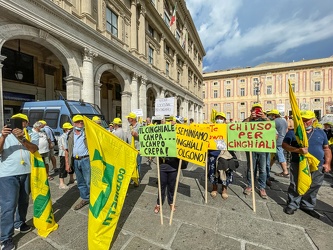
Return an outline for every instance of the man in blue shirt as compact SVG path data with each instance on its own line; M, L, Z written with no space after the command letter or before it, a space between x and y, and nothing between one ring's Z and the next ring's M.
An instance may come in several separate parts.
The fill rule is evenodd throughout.
M282 146L284 149L291 152L290 179L290 185L288 189L288 199L286 208L284 210L285 213L291 215L299 208L313 217L319 219L321 215L314 210L316 203L316 197L320 187L322 185L324 178L324 172L329 172L331 169L330 165L332 158L332 154L328 145L327 137L323 130L312 127L316 117L314 111L307 110L305 111L301 111L301 116L307 133L309 147L300 148L296 140L294 130L289 130L286 135L283 141ZM318 170L311 173L312 183L308 191L304 195L300 195L297 191L297 187L299 166L299 155L309 153L319 160Z
M37 146L29 141L25 136L24 130L28 124L28 117L24 114L18 113L11 118L20 120L22 124L21 128L12 128L4 126L0 135L0 205L1 211L0 215L1 249L15 249L15 246L12 240L12 236L14 235L14 227L22 233L28 233L32 228L25 223L29 203L30 185L30 174L31 170L30 159L30 152L33 153L38 150Z

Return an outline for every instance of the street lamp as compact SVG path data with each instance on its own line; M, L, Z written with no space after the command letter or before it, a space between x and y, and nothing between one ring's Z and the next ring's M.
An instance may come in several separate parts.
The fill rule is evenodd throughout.
M260 88L262 83L258 81L257 77L254 81L254 87L255 93L257 96L257 103L259 103L259 97L261 89Z

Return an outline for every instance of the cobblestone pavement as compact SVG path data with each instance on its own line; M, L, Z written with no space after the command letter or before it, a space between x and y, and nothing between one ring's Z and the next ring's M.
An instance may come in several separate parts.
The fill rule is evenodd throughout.
M288 179L281 177L277 177L272 186L266 189L269 198L263 201L256 192L256 201L257 213L252 212L252 197L246 197L242 192L245 185L245 167L246 163L244 157L240 167L235 175L234 182L229 188L229 198L223 201L219 194L214 200L209 195L207 205L204 198L205 188L205 173L203 168L190 164L187 169L182 171L177 197L176 208L171 225L169 225L170 215L170 209L166 203L163 207L164 222L161 226L160 215L153 214L157 196L157 181L156 160L149 165L144 157L142 166L143 178L140 186L136 188L130 185L126 199L113 240L111 249L240 249L244 250L265 249L316 249L325 250L333 249L333 200L332 175L326 175L324 184L319 191L318 198L317 211L324 216L319 220L313 218L301 211L297 211L294 215L286 215L283 211L286 201L286 191L288 187ZM87 222L88 206L78 211L73 210L74 204L79 201L79 193L75 184L70 186L70 190L59 190L58 185L58 179L55 175L54 180L50 182L51 193L56 220L60 228L45 239L38 236L35 229L27 234L15 234L14 241L20 249L73 249L78 250L87 249ZM32 224L32 203L28 215L28 224ZM275 164L272 169L272 176L281 169Z

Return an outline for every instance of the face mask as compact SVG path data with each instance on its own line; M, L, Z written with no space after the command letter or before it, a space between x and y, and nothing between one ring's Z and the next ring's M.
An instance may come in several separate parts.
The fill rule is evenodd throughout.
M308 131L312 129L313 127L314 126L309 126L304 129L307 131Z
M76 127L75 126L75 130L80 131L84 130L82 129L84 128Z
M220 124L224 122L224 120L222 119L217 119L216 122L218 124Z
M45 130L46 129L42 128L41 127L40 132L45 132Z

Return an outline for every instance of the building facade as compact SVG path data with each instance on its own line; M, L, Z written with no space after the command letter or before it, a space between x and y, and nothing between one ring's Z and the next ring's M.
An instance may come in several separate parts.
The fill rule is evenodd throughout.
M319 119L324 115L333 113L333 103L332 99L333 95L332 83L333 79L333 57L311 60L303 60L298 62L284 63L266 63L253 67L241 68L204 73L203 97L205 105L203 111L204 115L204 119L209 120L212 109L223 112L227 115L227 120L237 121L241 121L249 116L252 105L257 102L262 104L264 110L278 109L282 115L291 115L291 109L289 99L289 88L288 81L289 79L296 96L300 109L309 109L314 111Z
M201 96L202 90L202 62L205 52L184 0L177 0L176 20L170 27L170 22L176 1L171 0L29 0L0 0L0 65L2 69L0 77L0 100L1 112L0 121L3 125L6 118L19 111L23 101L50 100L64 98L70 100L81 100L98 105L107 120L111 121L116 117L124 119L128 113L136 109L142 109L144 118L154 115L155 102L157 98L175 97L175 111L172 115L179 115L201 121L203 104Z

